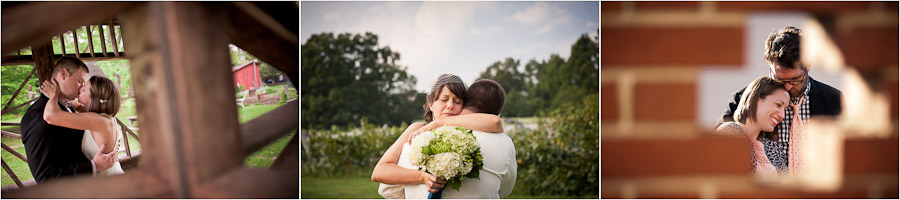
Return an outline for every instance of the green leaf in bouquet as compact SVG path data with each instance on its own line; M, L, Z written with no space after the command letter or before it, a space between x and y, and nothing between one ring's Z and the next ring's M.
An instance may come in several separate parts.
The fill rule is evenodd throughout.
M459 178L455 178L448 181L446 185L457 190L461 187L461 181Z
M429 145L431 150L432 154L437 154L451 151L450 145L446 144L442 142L436 141L438 142L433 142Z
M428 146L423 146L422 149L423 154L429 155L433 155L432 154L431 150L430 145Z
M473 167L473 168L468 174L464 175L464 177L478 179L480 180L480 169L476 168Z

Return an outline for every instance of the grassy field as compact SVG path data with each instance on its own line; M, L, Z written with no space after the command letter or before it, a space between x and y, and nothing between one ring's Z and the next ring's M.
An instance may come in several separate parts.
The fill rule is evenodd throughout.
M371 181L371 173L374 168L357 168L348 173L335 176L327 177L317 176L313 173L307 170L303 170L301 174L301 198L312 198L331 199L335 198L344 199L379 199L383 198L377 192L379 183ZM522 182L517 182L512 192L506 199L540 199L545 198L556 199L583 198L581 197L549 196L529 195L526 188Z
M287 143L296 132L287 135L247 157L245 161L245 166L256 168L268 168L274 161L277 156L287 144ZM2 153L2 158L11 168L21 181L34 179L27 164L10 153L4 150ZM281 105L258 105L254 106L249 106L239 109L239 120L242 124L276 108ZM123 102L120 112L117 114L117 118L127 125L130 125L126 117L135 116L135 107L133 99L132 100ZM24 145L23 147L21 140L3 137L1 142L14 148L18 152L25 155ZM2 174L2 185L5 186L15 184L5 170ZM140 143L132 137L129 137L129 144L133 152L141 148ZM17 123L21 121L21 116L4 116L3 122L13 122ZM20 132L18 126L2 126L1 129L18 133ZM136 132L139 137L140 132ZM125 155L123 151L120 155Z

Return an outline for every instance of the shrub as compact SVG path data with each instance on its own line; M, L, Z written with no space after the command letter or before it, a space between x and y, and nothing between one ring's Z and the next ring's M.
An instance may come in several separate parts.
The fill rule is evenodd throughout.
M288 98L287 92L281 92L279 104L281 104L285 103Z
M244 89L243 85L239 85L235 88L236 90L235 94L236 93L238 93L244 90Z
M347 173L356 168L370 168L375 166L385 152L397 139L407 127L405 123L398 127L394 126L390 127L377 127L366 120L361 120L361 127L349 129L342 129L334 126L329 130L305 130L301 131L303 141L304 151L301 155L301 161L303 170L309 170L313 174L330 176L343 173Z
M598 198L599 178L598 174L599 122L598 114L599 110L598 95L587 95L579 104L569 103L544 115L539 122L539 129L531 131L516 131L509 133L516 145L518 168L518 177L517 182L521 182L532 195L559 195Z

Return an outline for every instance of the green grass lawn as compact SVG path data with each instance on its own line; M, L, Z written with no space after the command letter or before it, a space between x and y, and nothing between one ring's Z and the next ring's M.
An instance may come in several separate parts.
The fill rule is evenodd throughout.
M303 170L301 174L301 198L316 198L327 199L337 198L344 199L378 199L383 198L377 192L379 183L371 181L371 173L374 167L367 168L355 168L349 173L329 177L323 176L318 176L307 170ZM582 198L584 197L554 196L547 196L533 195L527 194L528 190L523 182L516 182L516 185L507 199L539 199L543 198L558 199Z
M245 165L252 168L260 168L264 169L269 167L287 144L296 131L294 131L263 148L247 157L245 161ZM2 159L7 163L20 180L28 180L33 178L27 163L22 161L7 151L2 150ZM239 108L239 119L241 123L246 122L262 115L280 106L281 105L251 105L243 108ZM123 103L116 117L127 125L131 125L127 118L136 115L134 101L131 99ZM24 145L23 147L21 140L3 137L1 142L12 147L18 152L25 155ZM141 149L141 145L138 141L129 135L129 145L132 151ZM2 174L2 185L5 186L15 184L5 170ZM5 116L3 122L13 122L17 123L21 121L21 116ZM19 133L19 126L2 126L3 130ZM123 151L120 155L125 155ZM124 143L121 147L124 148ZM140 136L140 133L136 132Z

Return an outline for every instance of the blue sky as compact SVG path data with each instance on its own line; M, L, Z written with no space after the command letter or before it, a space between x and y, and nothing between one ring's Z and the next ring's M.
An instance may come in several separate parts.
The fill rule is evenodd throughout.
M460 76L467 85L472 83L484 69L493 63L511 57L520 60L522 67L531 59L545 60L555 53L565 58L569 57L571 47L581 34L596 36L599 25L599 2L419 2L301 2L301 42L303 43L314 34L325 32L342 33L360 33L371 32L379 36L379 47L388 46L401 55L398 64L407 68L407 72L419 79L415 88L424 93L440 74L449 73Z

